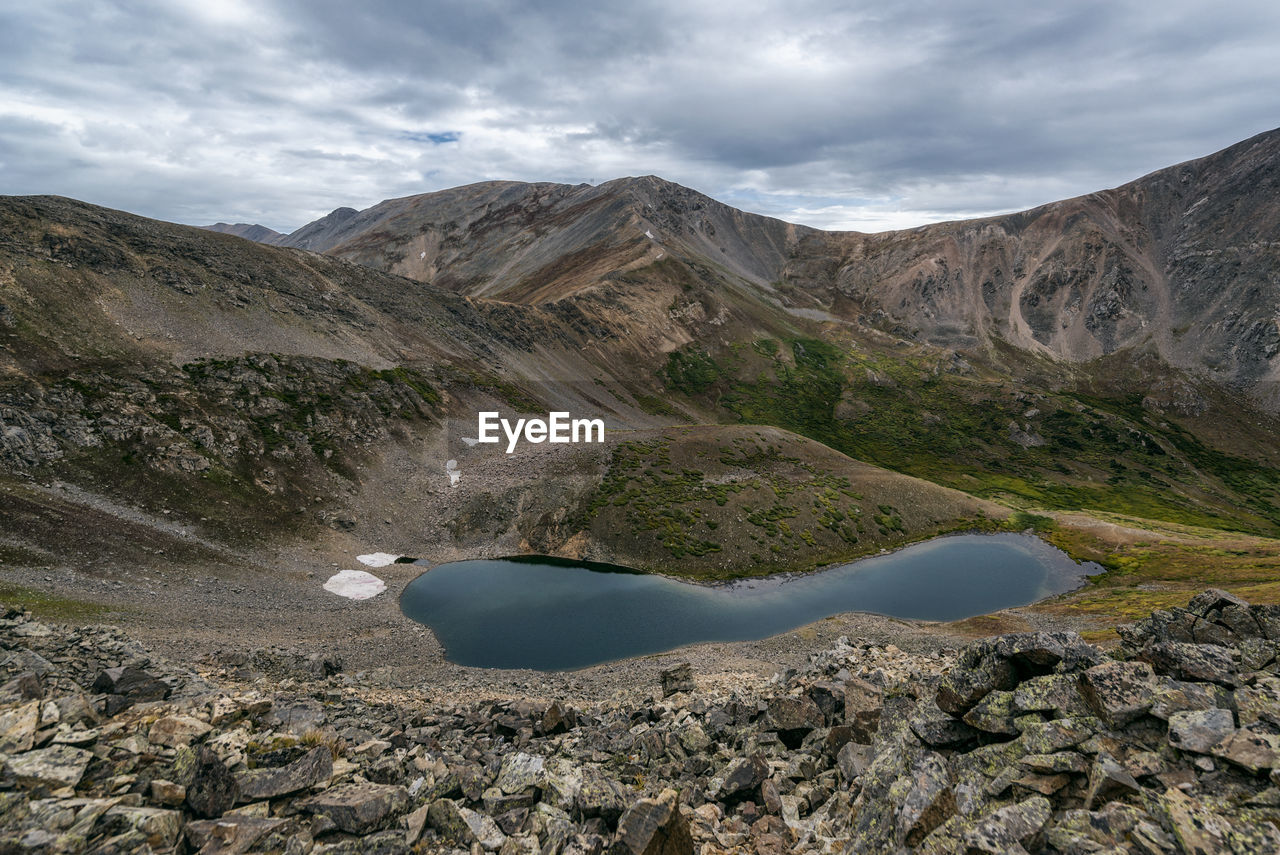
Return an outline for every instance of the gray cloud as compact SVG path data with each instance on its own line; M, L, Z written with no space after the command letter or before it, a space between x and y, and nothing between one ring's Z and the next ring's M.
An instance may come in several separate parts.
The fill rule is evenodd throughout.
M1280 8L1268 2L992 2L988 0L919 0L895 4L822 0L723 4L683 0L521 3L508 0L428 2L305 0L118 0L112 3L47 2L0 10L0 193L57 193L184 223L244 220L287 231L334 208L493 178L580 182L653 172L751 210L824 227L878 229L1014 209L1118 184L1156 168L1210 152L1272 126L1280 112L1280 79L1272 54L1280 32Z

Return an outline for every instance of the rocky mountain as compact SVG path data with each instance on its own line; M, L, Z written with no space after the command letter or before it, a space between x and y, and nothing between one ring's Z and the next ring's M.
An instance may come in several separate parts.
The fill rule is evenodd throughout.
M215 224L201 227L207 230L226 234L230 234L260 243L271 245L278 245L287 237L263 225L242 223L232 224L220 222Z
M679 259L719 289L748 288L755 298L793 313L872 325L918 341L949 348L986 348L999 341L1028 352L1080 364L1119 351L1150 351L1174 367L1241 390L1272 412L1280 408L1280 330L1274 308L1280 302L1277 191L1280 186L1280 131L1271 131L1204 158L1155 172L1124 186L1006 216L877 234L823 232L737 211L688 189L651 176L588 186L492 182L383 202L360 213L342 208L280 241L468 294L543 304L641 272L653 278L664 259Z

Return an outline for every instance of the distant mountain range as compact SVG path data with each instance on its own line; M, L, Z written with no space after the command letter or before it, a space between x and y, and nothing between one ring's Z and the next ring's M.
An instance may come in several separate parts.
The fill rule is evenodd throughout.
M320 528L404 554L483 548L581 555L672 572L721 575L796 568L868 552L1019 509L1100 512L1273 535L1280 532L1280 192L1280 132L1272 132L1113 189L1011 215L877 234L825 232L743 212L656 177L621 179L597 186L490 182L337 211L286 236L255 225L183 227L56 197L0 197L0 487L0 540L41 560L67 549L127 558L146 540L124 525L81 525L94 549L61 535L61 526L122 504L169 511L212 545L313 538ZM479 408L605 417L614 440L609 447L532 456L515 464L464 445ZM79 490L52 498L29 481L44 472ZM443 460L459 460L463 481L451 489ZM431 497L427 514L405 497Z
M1198 373L1246 392L1269 411L1279 408L1280 277L1280 132L1272 130L1213 155L1156 172L1123 186L1005 216L877 234L824 232L738 211L686 188L652 177L621 179L597 186L489 182L383 202L363 211L343 207L285 237L258 225L209 227L266 243L321 252L465 294L526 303L549 303L589 288L606 288L628 272L652 266L662 256L697 265L723 288L743 290L792 314L872 324L922 342L945 347L984 347L999 339L1029 353L1082 362L1130 348L1149 350L1173 367Z

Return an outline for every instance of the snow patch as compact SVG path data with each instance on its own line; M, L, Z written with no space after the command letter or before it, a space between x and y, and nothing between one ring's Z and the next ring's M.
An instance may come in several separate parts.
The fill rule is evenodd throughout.
M328 579L323 585L324 589L339 596L354 600L363 600L371 598L386 590L386 584L380 579L367 572L358 570L343 570Z
M469 447L474 447L478 442L478 438L472 437L462 437L461 440L463 443Z
M655 236L653 234L650 230L646 230L644 234L648 238L652 240L656 240Z
M392 564L401 556L380 552L357 556L357 560L364 565L372 567L384 567Z
M421 260L425 259L426 253L425 251L422 251L419 256L420 260Z
M446 462L446 470L450 478L450 486L455 487L459 482L461 474L456 459L451 459Z

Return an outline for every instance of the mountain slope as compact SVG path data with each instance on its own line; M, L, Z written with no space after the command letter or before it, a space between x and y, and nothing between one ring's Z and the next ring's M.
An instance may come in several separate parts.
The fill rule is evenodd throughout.
M1272 131L1205 158L1162 170L1118 188L1012 215L876 235L819 234L802 243L784 274L785 280L824 309L843 316L873 315L879 324L937 345L971 347L999 338L1027 351L1079 363L1126 349L1150 349L1171 365L1246 391L1273 411L1279 406L1280 336L1275 308L1280 301L1280 205L1280 132Z
M272 245L279 245L287 237L263 225L241 223L231 224L220 222L216 224L200 227L210 231L233 235L257 242Z
M625 278L660 279L664 260L678 259L715 290L739 291L795 314L859 322L942 347L982 349L999 339L1027 352L1080 363L1127 349L1150 350L1171 366L1243 390L1272 412L1280 408L1280 328L1277 323L1280 211L1275 202L1280 183L1280 131L1271 131L1204 158L1156 172L1121 187L1000 217L877 234L822 232L739 211L656 177L617 180L597 187L493 182L383 202L361 213L342 208L283 241L464 293L529 303L550 302Z
M604 298L594 293L540 306L473 298L333 258L155 221L51 196L0 199L0 559L102 569L144 562L155 551L199 563L244 560L243 549L337 538L425 556L477 548L588 554L651 569L676 559L664 536L642 536L587 518L610 470L609 448L654 427L690 419L677 403L663 400L657 372L665 355L653 342L694 338L705 324L692 315L677 323L655 288ZM822 536L792 543L772 564L781 569L904 541L973 520L994 507L928 483L861 465L808 440L771 430L776 445L795 449L781 472L776 461L750 459L734 467L734 477L750 482L754 466L771 472L752 492L776 482L811 504L825 488L806 465L855 479L868 503L901 504L903 495L923 496L922 510L901 513L902 524L849 539ZM612 445L577 448L530 446L513 455L463 441L475 435L477 410L524 414L562 410L606 419ZM727 543L747 542L755 527L733 508L694 498L699 519L718 521ZM728 549L690 556L683 573L746 573L746 555ZM690 443L730 446L734 428L708 425L695 437L678 434L665 441L679 459ZM464 479L456 488L445 463L460 460ZM714 328L745 335L728 322Z

